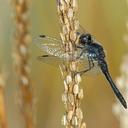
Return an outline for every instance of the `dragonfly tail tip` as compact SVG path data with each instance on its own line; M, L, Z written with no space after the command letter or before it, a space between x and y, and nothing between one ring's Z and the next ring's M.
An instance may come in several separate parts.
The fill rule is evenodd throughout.
M124 105L125 109L127 109L127 103Z

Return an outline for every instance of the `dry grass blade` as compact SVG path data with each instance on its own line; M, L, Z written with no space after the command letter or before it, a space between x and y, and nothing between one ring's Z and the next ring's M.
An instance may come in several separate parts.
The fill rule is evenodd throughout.
M124 58L124 60L121 66L121 76L116 79L117 86L120 88L120 91L121 89L123 93L125 98L126 98L126 102L128 103L128 98L127 100L128 96L128 92L127 94L128 88L128 56L127 54ZM119 103L120 102L116 102L113 107L113 111L115 115L116 115L119 120L120 124L120 128L127 128L128 126L128 120L127 122L128 118L128 111L123 109L122 108Z
M62 124L67 128L85 128L86 126L84 122L83 121L83 113L80 107L80 102L83 97L83 89L80 89L79 82L80 84L81 78L79 74L75 75L74 75L75 73L78 69L78 62L74 60L69 62L68 61L64 62L66 64L61 67L61 72L64 79L64 92L62 95L62 100L65 106L66 111L65 112L62 119ZM57 0L57 5L58 13L61 25L62 25L62 31L60 34L64 48L65 52L69 53L70 51L71 55L71 56L75 54L77 52L74 46L78 43L78 37L76 33L77 30L79 26L79 22L78 21L75 17L75 14L77 10L77 1L75 0Z
M7 124L6 109L5 102L5 92L4 94L5 88L4 90L5 82L4 76L1 72L0 74L0 128L7 128L8 127Z
M19 86L19 91L20 107L22 115L23 115L26 127L27 128L34 128L34 121L33 108L34 106L33 101L32 84L29 75L30 71L29 66L29 51L28 49L30 41L31 43L31 38L29 32L29 25L30 25L28 16L30 1L28 0L12 0L13 8L14 6L15 18L15 28L16 26L15 35L15 51L13 54L14 59L14 63L17 75Z
M116 82L118 87L122 90L123 93L125 98L126 98L126 102L128 103L128 92L127 94L128 90L128 53L123 57L123 61L120 70L121 68L121 76L117 78ZM117 117L120 123L120 128L128 128L128 112L127 110L123 110L120 106L119 102L116 102L113 107L113 111L114 113ZM124 38L124 40L127 46L128 44L128 33L127 33ZM126 24L126 28L128 31L128 20L127 18ZM128 6L128 1L126 1L127 3Z

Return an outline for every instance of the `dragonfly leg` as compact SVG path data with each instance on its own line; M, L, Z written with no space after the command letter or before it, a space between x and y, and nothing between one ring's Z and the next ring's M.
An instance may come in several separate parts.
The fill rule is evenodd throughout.
M78 57L76 58L77 60L80 59L84 52L83 49L82 51Z
M82 77L83 74L90 70L94 67L94 64L92 59L88 57L89 67L88 69L82 71L76 72L79 73Z

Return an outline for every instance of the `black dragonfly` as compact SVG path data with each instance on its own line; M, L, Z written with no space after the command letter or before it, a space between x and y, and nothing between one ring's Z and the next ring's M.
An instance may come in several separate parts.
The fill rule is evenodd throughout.
M45 61L43 62L48 61L52 62L53 61L55 62L59 60L70 60L76 58L74 59L83 60L88 60L88 68L81 71L77 72L78 73L81 75L82 75L91 70L95 67L95 63L97 63L97 65L101 70L105 77L108 81L113 91L121 103L124 107L125 108L127 108L127 104L125 100L119 90L116 86L112 79L108 69L107 63L105 59L105 53L103 48L93 37L90 33L84 33L80 34L78 31L79 39L79 43L76 47L77 51L80 51L72 58L67 52L66 54L61 45L61 40L44 35L40 35L39 38L40 41L35 44L43 50L43 51L47 53L47 55L43 55L37 58L40 60Z

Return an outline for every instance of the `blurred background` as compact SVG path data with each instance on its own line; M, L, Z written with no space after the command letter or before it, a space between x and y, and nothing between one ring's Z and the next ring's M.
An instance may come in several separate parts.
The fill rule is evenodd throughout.
M81 25L97 39L104 47L106 51L110 72L114 81L120 74L120 66L122 62L122 58L126 53L128 49L126 44L124 43L123 38L126 33L126 22L128 14L128 10L126 0L78 0L78 11L77 16L79 20ZM30 47L31 56L30 63L32 84L34 93L34 98L36 105L35 111L37 128L57 128L61 127L61 118L64 112L64 106L61 100L61 96L63 91L63 81L59 69L43 63L37 61L36 57L44 54L31 42ZM15 30L15 25L13 18L14 12L10 3L10 0L0 0L0 56L1 68L6 72L5 100L7 108L7 116L9 124L9 128L23 128L22 118L18 109L17 100L18 102L17 93L17 85L15 75L13 68L12 54L13 48L13 34ZM87 128L119 128L119 123L112 111L112 107L116 99L108 83L102 74L97 75L87 75L82 78L81 86L84 90L84 98L82 101L81 105L84 115L84 119L87 124ZM41 34L46 34L55 37L59 38L59 34L61 30L57 14L56 4L56 0L40 0L34 1L34 0L30 2L30 21L31 23L30 32L33 40L36 37ZM123 109L122 105L120 109Z

